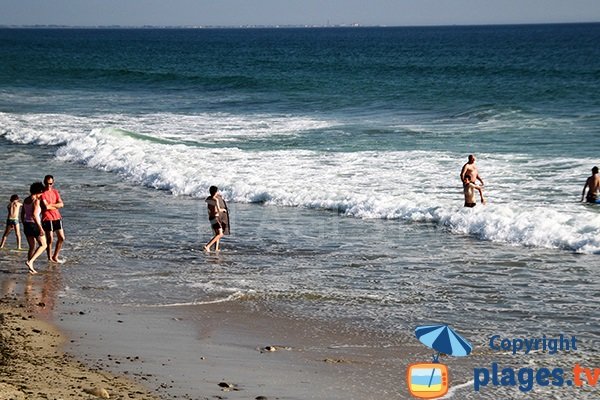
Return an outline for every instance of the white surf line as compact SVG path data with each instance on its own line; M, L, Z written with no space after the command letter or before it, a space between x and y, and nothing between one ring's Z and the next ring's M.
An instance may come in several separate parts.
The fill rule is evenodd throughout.
M444 396L439 399L448 399L453 397L455 393L454 392L459 389L470 386L473 386L474 382L474 380L470 380L462 384L457 385L450 388L449 387L448 393Z
M148 305L144 304L123 304L126 306L149 308L177 307L184 306L189 306L208 305L215 304L237 300L245 295L241 292L236 292L224 298L217 299L213 300L201 301L197 301L177 303L161 304Z

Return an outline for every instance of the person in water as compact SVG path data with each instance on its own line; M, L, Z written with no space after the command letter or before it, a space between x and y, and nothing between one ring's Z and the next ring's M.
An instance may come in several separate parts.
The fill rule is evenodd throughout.
M228 228L226 223L227 219L224 213L227 213L227 209L222 206L223 202L216 186L211 186L209 189L209 195L205 200L208 210L208 216L214 235L208 243L204 246L204 250L208 252L210 251L211 246L215 245L215 251L219 251L220 240L224 235Z
M476 206L475 193L476 190L479 191L480 199L482 204L486 204L486 201L483 195L483 187L472 182L470 174L465 174L463 182L463 186L465 201L464 206L471 208Z
M10 197L10 201L7 206L8 212L5 229L4 233L0 242L0 248L3 248L10 231L14 229L16 237L17 243L17 247L20 251L22 249L21 244L21 238L19 221L19 217L22 204L19 199L18 195L15 194Z
M592 167L592 176L588 177L582 191L581 201L583 201L585 196L587 202L590 203L600 203L600 200L598 199L600 190L600 175L598 174L599 170L597 166ZM588 189L587 196L585 195L586 189Z
M461 170L460 177L461 181L464 182L465 176L468 174L471 178L471 182L476 183L478 180L481 184L482 187L484 184L483 180L479 174L478 169L475 163L477 158L472 154L468 156L468 162L464 164Z

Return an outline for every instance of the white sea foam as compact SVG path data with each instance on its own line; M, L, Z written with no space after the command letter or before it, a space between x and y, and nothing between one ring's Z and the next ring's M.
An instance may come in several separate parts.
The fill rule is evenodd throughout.
M306 150L245 150L235 147L235 141L245 138L269 138L280 135L301 135L308 131L335 126L335 122L296 117L242 117L223 114L188 116L165 114L136 117L116 115L83 118L69 115L22 115L0 114L1 135L12 142L58 145L57 159L116 173L137 184L169 191L177 195L204 197L210 185L218 185L229 200L240 202L261 202L274 205L333 210L349 217L395 219L406 221L437 223L458 234L472 235L481 239L518 245L566 249L588 253L600 253L600 214L595 208L578 204L583 180L594 160L578 159L534 158L527 155L479 154L480 169L486 180L486 194L489 199L489 206L464 209L458 173L465 157L450 152L416 151L361 151L348 153ZM222 141L232 141L231 147Z
M138 305L144 307L155 307L159 308L170 307L193 306L207 305L216 304L238 300L245 295L241 292L237 291L225 297L208 300L199 301L183 302L172 303L158 304L152 305L144 304Z

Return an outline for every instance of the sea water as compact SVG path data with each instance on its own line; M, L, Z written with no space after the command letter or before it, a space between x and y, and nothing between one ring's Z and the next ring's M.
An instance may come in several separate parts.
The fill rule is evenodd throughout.
M582 187L593 166L600 163L600 30L599 24L411 28L198 30L0 29L0 153L2 157L2 196L7 200L13 192L25 197L29 184L52 172L65 201L64 213L67 238L64 254L71 265L54 284L57 296L118 304L164 306L250 299L269 301L291 316L342 320L357 327L410 336L416 324L448 323L482 347L491 335L569 334L582 336L585 354L595 353L593 343L599 339L600 208L580 202ZM211 236L204 200L210 185L218 185L231 209L232 235L223 239L221 255L206 255L199 250ZM487 205L465 210L459 173L469 154L475 154L485 185Z

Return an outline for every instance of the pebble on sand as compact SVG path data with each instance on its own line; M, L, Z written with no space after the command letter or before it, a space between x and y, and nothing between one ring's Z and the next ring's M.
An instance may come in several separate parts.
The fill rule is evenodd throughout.
M103 388L86 388L84 389L83 389L85 393L93 395L103 399L110 399L110 396L107 390Z

